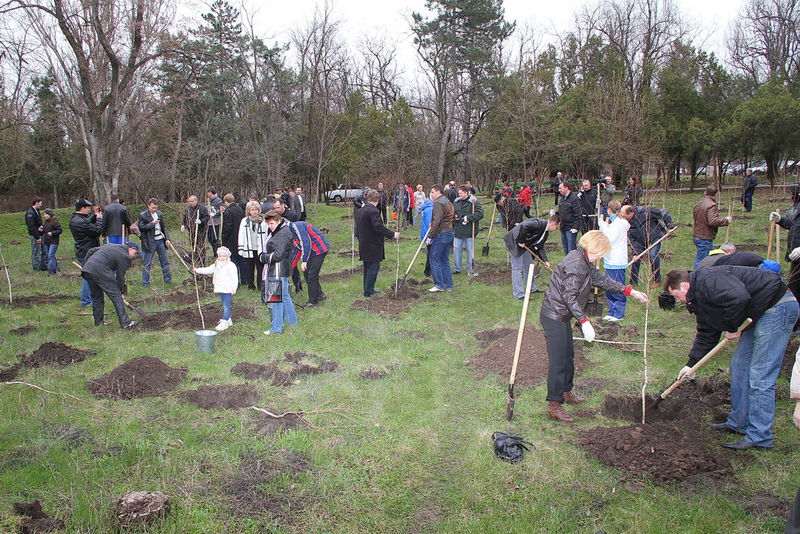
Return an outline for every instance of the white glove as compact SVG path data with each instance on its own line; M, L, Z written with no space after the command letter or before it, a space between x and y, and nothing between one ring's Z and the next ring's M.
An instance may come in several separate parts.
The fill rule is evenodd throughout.
M590 321L584 321L581 325L583 336L585 341L590 342L594 342L596 334L594 329Z
M800 247L797 247L792 250L789 255L789 259L792 261L797 261L800 257Z
M779 221L781 217L780 213L776 211L772 211L774 212L771 212L769 218L770 222L773 221Z
M578 230L573 228L574 229L570 229L570 232L574 234L577 234Z
M186 228L183 224L180 228L180 232L184 233L186 230Z
M679 372L677 378L679 380L685 377L685 380L693 380L697 377L694 373L690 374L688 374L692 367L688 366L684 366Z
M464 216L462 222L463 226L464 225L468 224L468 217L466 216Z

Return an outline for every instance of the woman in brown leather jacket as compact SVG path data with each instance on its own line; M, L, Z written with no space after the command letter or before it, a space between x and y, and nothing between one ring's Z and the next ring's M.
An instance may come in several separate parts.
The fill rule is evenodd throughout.
M545 334L549 360L547 400L549 404L549 416L557 421L570 422L575 420L563 410L562 403L577 404L585 400L572 393L574 373L574 353L571 324L573 316L580 324L586 341L591 343L595 338L595 331L584 312L584 308L593 286L631 296L644 303L649 302L648 295L615 281L599 272L593 263L610 251L611 244L608 238L598 230L592 230L581 236L576 250L570 251L556 267L545 295L540 314L540 319Z

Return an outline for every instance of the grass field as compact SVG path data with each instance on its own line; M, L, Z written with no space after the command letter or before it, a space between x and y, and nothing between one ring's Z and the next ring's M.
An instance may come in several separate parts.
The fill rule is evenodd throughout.
M17 379L81 399L49 394L21 385L0 386L0 532L14 532L19 518L12 513L12 502L40 499L47 514L66 520L68 532L99 533L115 531L113 503L118 496L134 490L160 490L169 495L173 507L167 517L148 528L150 532L456 532L637 533L781 533L786 518L774 513L749 511L748 503L764 495L791 502L800 483L800 433L792 424L785 376L780 379L774 450L734 455L734 478L698 484L658 485L601 465L572 443L579 428L624 424L598 415L579 418L574 425L557 424L546 417L545 385L518 389L514 421L504 420L507 376L478 379L464 361L484 350L473 336L477 331L518 325L521 303L511 297L510 284L492 287L456 274L454 292L421 297L411 310L389 319L349 308L361 295L361 273L323 285L329 298L322 306L298 311L299 325L267 339L268 313L255 292L240 290L233 303L256 310L257 320L240 320L218 337L215 355L197 354L192 329L121 332L109 304L111 327L94 328L77 301L79 282L30 271L30 251L22 213L0 215L0 245L9 269L14 297L56 294L75 298L24 309L0 305L1 368L51 340L98 352L84 361L63 368L43 367L23 370ZM188 367L188 376L175 393L162 397L113 401L92 398L85 384L136 356L156 356L172 367ZM259 406L276 411L305 411L310 426L267 436L255 431L256 410L201 410L177 394L206 384L253 384L260 394ZM664 312L654 303L649 312L649 330L665 332L671 346L660 346L658 338L648 349L651 394L659 392L685 363L696 323L686 311ZM606 395L638 395L643 379L642 355L594 344L583 349L592 363L582 376L609 379L589 396L588 409L597 409ZM301 351L339 362L336 371L301 377L289 386L274 386L267 380L245 380L229 371L237 363L281 359L286 352ZM312 205L311 222L328 229L333 248L322 274L348 270L352 259L336 254L351 247L349 208ZM781 192L759 188L752 214L734 221L730 238L737 243L766 244L769 211L788 204ZM533 442L537 449L515 466L498 460L493 454L490 435L497 430L518 434ZM177 291L188 277L171 257L176 284L164 288L159 268L154 269L154 289L140 287L141 259L128 274L131 301ZM691 266L695 251L689 227L682 227L661 251L668 253L663 269ZM655 207L667 206L677 223L688 224L699 193L652 198ZM489 259L477 255L481 270L507 261L500 232L494 231ZM398 250L387 242L387 257L377 287L385 291L395 279ZM398 247L402 273L418 244L418 229L407 230ZM64 273L72 272L72 238L66 230L58 253ZM644 325L644 307L630 302L624 324ZM701 375L726 365L732 350L727 348ZM537 324L541 295L533 297L527 322ZM176 241L181 242L176 213L164 210ZM387 372L383 379L367 380L358 376L370 367ZM25 336L9 332L27 324L36 328ZM60 221L66 228L70 210L59 210ZM422 257L410 276L422 278ZM0 271L0 295L7 296L4 277ZM477 253L486 240L486 231L478 235ZM711 446L725 437L708 434ZM553 196L545 195L541 205L549 207ZM550 256L554 264L562 257L560 250ZM210 293L203 303L218 302Z

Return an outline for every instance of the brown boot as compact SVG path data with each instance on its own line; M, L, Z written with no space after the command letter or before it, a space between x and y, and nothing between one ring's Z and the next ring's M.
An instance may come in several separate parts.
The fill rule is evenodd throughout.
M565 403L570 404L577 404L582 403L586 401L586 399L576 395L571 392L564 392L563 395Z
M549 401L549 417L552 419L568 423L574 422L574 419L570 415L565 412L563 408L562 403L554 401Z

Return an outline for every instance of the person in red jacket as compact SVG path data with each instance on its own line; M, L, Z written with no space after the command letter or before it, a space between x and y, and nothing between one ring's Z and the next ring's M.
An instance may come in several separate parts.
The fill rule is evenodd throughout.
M406 213L407 222L409 226L414 225L413 216L415 205L414 191L411 187L409 182L405 182L404 187L408 193L410 205L408 210Z
M530 209L531 205L532 195L531 189L528 184L524 184L518 193L517 202L523 207L523 211L526 219L531 218Z

